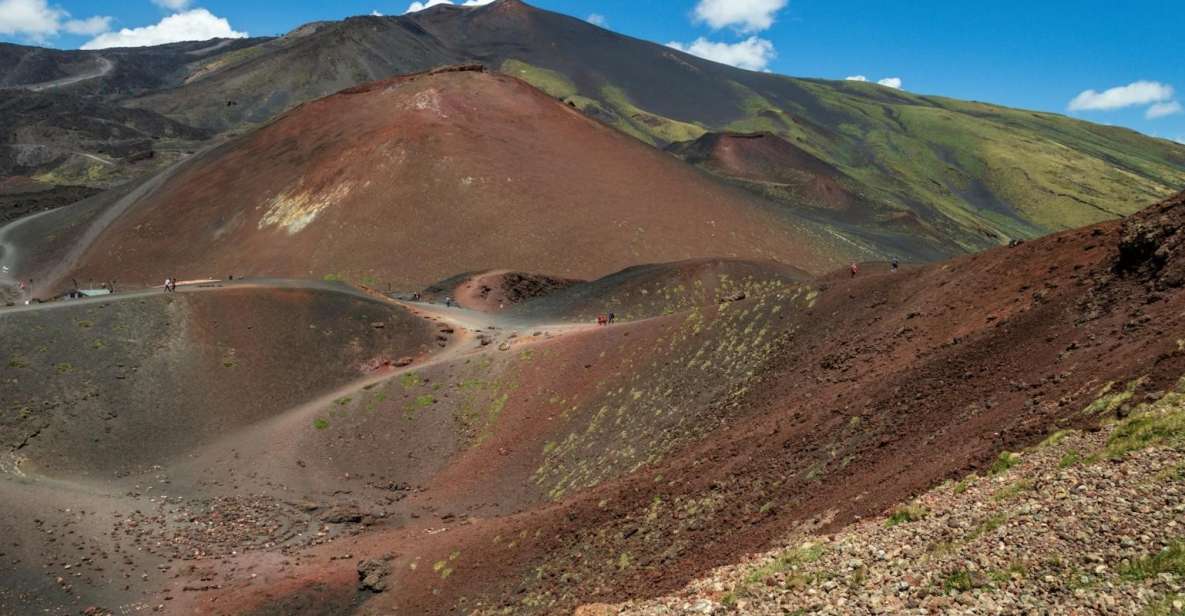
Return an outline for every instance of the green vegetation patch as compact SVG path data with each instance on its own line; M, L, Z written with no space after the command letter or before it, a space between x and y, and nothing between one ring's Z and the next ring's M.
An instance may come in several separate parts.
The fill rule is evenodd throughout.
M1131 452L1136 451L1152 446L1176 446L1185 444L1185 392L1185 378L1178 383L1176 390L1165 394L1154 402L1139 406L1131 415L1120 421L1110 436L1104 454L1110 459L1119 459Z
M1058 464L1059 468L1064 469L1072 467L1077 465L1083 461L1083 456L1076 450L1071 450L1062 456Z
M960 569L950 572L943 576L941 583L942 588L945 593L970 591L980 586L974 575L970 571L963 569Z
M501 65L501 72L519 78L551 96L560 99L564 99L578 94L578 89L563 73L535 66L516 59L508 59Z
M812 563L820 559L825 553L825 546L812 543L805 543L800 546L782 553L775 557L773 561L753 570L745 579L747 584L758 584L763 583L771 577L778 574L796 571L804 565Z
M329 427L329 421L323 418L316 418L313 422L313 427L318 430L323 430Z
M1114 390L1115 383L1109 383L1101 390L1098 398L1082 410L1083 414L1094 416L1111 414L1115 413L1134 396L1135 390L1145 382L1145 377L1130 382L1121 390Z
M1009 500L1015 498L1020 495L1033 489L1034 484L1031 480L1023 479L1006 486L1002 488L993 494L992 498L998 501Z
M404 389L411 389L421 384L422 380L418 373L414 372L407 372L400 377L400 383Z
M930 513L928 509L922 506L915 504L909 504L896 508L890 515L886 521L886 526L891 527L906 523L918 521L923 519Z
M995 531L1005 524L1008 520L1008 515L1004 513L998 513L989 517L982 522L971 531L966 538L965 541L969 543Z
M970 474L962 479L954 485L953 490L954 494L963 494L978 480L978 476L974 474Z
M1000 453L989 469L989 474L996 475L1003 473L1020 463L1021 459L1020 454L1005 451Z
M1185 577L1185 539L1174 542L1158 553L1141 558L1119 568L1119 573L1125 580L1137 582L1154 578L1166 573L1179 578Z

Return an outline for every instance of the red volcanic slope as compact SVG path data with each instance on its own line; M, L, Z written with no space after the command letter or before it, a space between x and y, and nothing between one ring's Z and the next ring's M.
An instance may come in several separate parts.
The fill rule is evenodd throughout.
M849 248L806 222L773 213L746 192L725 187L693 169L592 120L512 77L454 69L371 83L302 106L241 139L191 162L104 233L78 266L83 276L155 281L164 270L186 275L264 274L301 277L339 275L373 284L421 285L462 272L500 268L590 279L636 264L714 256L780 260L817 273L838 265Z
M753 182L790 185L799 189L802 195L812 202L834 209L845 209L853 206L859 199L840 183L843 173L838 169L783 138L769 133L708 133L694 141L675 144L667 149L686 160L717 174Z
M581 332L477 361L435 366L415 390L391 393L411 398L436 388L451 395L423 415L453 425L452 404L468 422L482 417L470 446L453 449L423 489L401 502L422 517L314 552L294 569L255 570L264 581L231 580L215 593L218 613L241 613L248 606L290 614L327 596L368 613L448 614L483 607L487 613L567 613L582 602L615 601L673 591L701 573L768 547L802 525L835 528L863 515L876 514L937 482L988 466L1000 452L1034 444L1059 427L1087 427L1106 418L1085 411L1109 382L1134 384L1133 402L1175 385L1185 370L1185 355L1177 341L1185 313L1185 198L1176 198L1133 218L896 274L870 265L855 280L843 274L801 285L754 286L747 298ZM387 455L386 441L421 443L424 439L390 437L386 425L418 426L381 406L355 427L342 421L332 458L345 471L369 470ZM390 558L392 593L358 595L355 560L331 560L342 552L361 558ZM622 282L647 298L671 289L645 278ZM376 455L372 464L347 461Z

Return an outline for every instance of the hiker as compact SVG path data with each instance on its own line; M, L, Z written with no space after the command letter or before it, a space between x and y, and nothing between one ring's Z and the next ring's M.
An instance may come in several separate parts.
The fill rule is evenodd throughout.
M615 319L615 313L611 312L608 314L607 323L612 325Z
M167 277L166 278L163 287L164 292L168 293L171 289L171 278Z
M607 324L607 316L603 314L598 314L596 321L598 326L603 326Z
M891 261L891 272L897 272L899 268L899 263L897 258L893 257Z
M858 270L858 266L854 261L850 266L851 277L853 278L857 276Z

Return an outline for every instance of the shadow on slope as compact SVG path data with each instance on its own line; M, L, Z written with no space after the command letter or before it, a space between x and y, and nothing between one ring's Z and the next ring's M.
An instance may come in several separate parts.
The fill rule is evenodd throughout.
M163 464L212 439L217 439L357 379L401 357L419 355L430 348L431 330L399 308L349 293L314 289L233 287L171 294L157 293L50 305L36 310L14 310L0 313L0 333L5 341L5 375L0 394L5 403L0 439L9 466L42 475L110 477L111 473L139 472L154 464Z

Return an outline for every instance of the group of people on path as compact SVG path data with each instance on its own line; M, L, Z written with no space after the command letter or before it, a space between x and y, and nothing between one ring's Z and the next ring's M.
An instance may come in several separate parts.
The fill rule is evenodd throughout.
M615 320L615 314L611 312L610 313L597 315L596 323L600 326L606 326L612 324Z
M166 277L164 285L164 291L167 293L175 293L176 291L177 280L176 277Z

